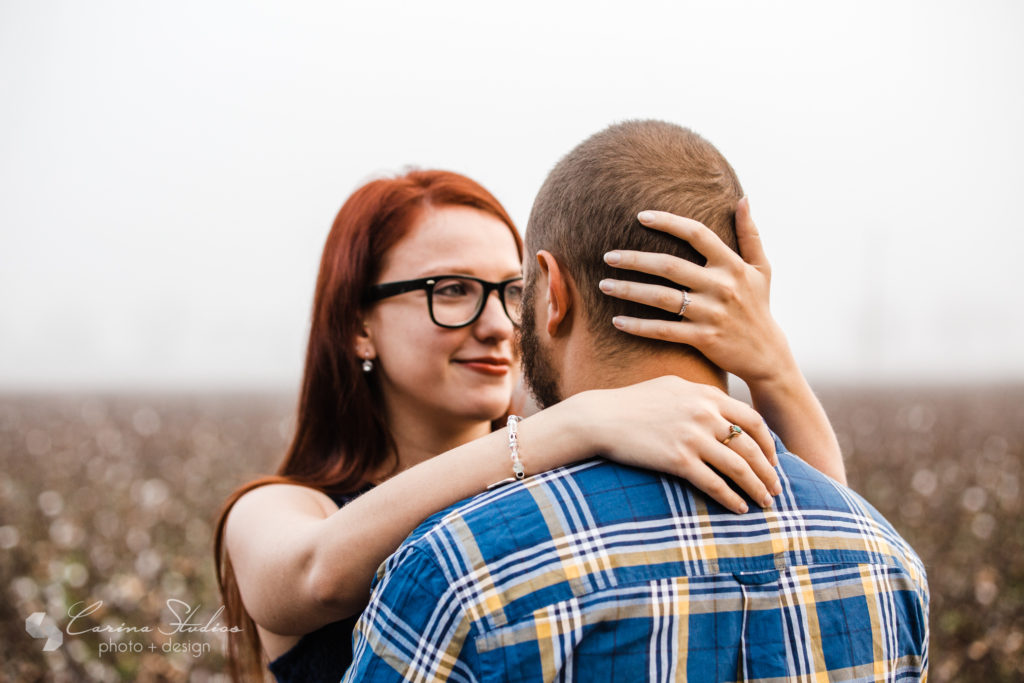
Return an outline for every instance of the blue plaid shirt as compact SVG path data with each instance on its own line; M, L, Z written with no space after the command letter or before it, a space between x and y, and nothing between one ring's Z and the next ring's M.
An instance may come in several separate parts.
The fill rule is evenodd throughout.
M779 444L782 491L773 508L736 516L677 479L596 459L534 477L463 501L424 522L383 566L354 636L354 662L344 681L638 681L918 680L927 677L928 595L924 568L913 550L865 500L788 453Z

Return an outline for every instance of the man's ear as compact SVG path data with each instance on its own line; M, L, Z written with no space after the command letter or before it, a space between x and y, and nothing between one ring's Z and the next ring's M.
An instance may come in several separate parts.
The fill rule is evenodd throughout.
M572 297L570 293L569 276L560 265L552 254L545 250L539 250L536 256L538 265L546 280L546 311L547 315L545 323L547 333L551 336L557 336L560 329L564 333L567 329L570 321L568 314L572 304Z

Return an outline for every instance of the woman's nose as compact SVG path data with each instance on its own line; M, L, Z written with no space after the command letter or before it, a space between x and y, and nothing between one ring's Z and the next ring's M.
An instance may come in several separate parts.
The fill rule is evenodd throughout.
M479 338L496 338L501 339L511 337L515 327L505 311L497 291L489 293L484 303L484 307L479 318L474 325L474 330Z

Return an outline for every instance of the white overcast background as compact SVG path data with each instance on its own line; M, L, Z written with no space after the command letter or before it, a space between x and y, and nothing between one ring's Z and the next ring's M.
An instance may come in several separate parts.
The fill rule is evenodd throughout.
M772 305L807 373L816 381L943 382L1024 380L1021 190L1024 186L1024 4L1017 2L517 2L176 2L1 0L0 28L0 390L296 389L300 377L319 253L335 213L349 193L369 177L411 165L454 169L479 180L498 195L523 230L534 194L556 160L589 134L625 118L660 118L692 127L720 147L741 176L775 270Z

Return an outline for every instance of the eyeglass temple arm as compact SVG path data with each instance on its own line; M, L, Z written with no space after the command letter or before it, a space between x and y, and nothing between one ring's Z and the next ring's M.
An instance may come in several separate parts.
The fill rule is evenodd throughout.
M370 287L367 298L370 303L376 301L419 289L424 289L426 285L434 284L435 278L420 279L380 284L374 285Z

